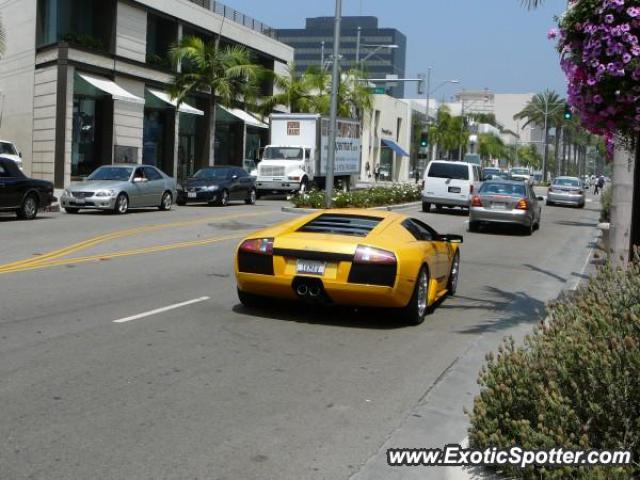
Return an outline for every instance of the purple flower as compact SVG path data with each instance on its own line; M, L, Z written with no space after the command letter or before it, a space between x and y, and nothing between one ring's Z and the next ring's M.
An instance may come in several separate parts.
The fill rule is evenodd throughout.
M547 37L549 40L556 39L559 33L558 29L556 28L552 28L548 31L547 36Z
M594 103L598 104L602 104L603 102L603 98L602 96L598 94L599 95L595 95L593 98Z
M622 59L623 57L623 62L626 64L628 64L632 59L633 58L631 54L627 53L624 53Z
M630 17L635 18L639 16L640 16L640 7L631 7L627 9L627 13Z
M604 19L606 23L611 24L614 22L614 16L611 14L607 14Z

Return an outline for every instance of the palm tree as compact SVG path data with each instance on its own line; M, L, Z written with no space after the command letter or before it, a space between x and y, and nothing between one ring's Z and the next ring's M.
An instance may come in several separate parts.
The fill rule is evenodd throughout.
M311 69L301 74L297 72L296 65L292 63L289 66L286 74L282 75L270 71L266 74L273 80L275 93L268 97L263 98L261 104L261 109L264 114L268 114L279 106L284 107L291 112L304 113L308 113L314 111L316 107L315 97L318 95L313 92L320 92L326 90L326 81L324 72L316 71Z
M431 143L438 146L438 148L447 152L447 158L449 158L452 151L463 147L466 143L469 137L469 132L462 116L452 116L448 108L444 106L438 110L436 122L432 124L429 132L429 136Z
M487 133L478 135L478 153L483 160L498 159L506 158L508 156L505 145L502 139L492 134L485 134Z
M176 74L170 89L171 96L180 103L188 96L195 93L206 92L210 93L209 135L207 141L212 163L214 163L214 152L217 103L227 107L237 102L250 103L257 97L258 81L262 68L253 62L252 55L246 48L238 46L230 46L220 47L218 39L212 42L207 42L197 37L192 36L184 38L170 49L170 59L175 66L183 65L183 71Z
M566 102L556 92L549 90L545 90L544 92L536 94L527 104L524 109L514 116L514 120L527 120L522 127L525 127L530 124L544 125L544 150L543 173L543 180L546 180L547 176L548 164L549 130L552 124L558 126L558 119L557 115L564 109Z
M529 10L537 8L543 4L545 0L521 0L522 5L528 8Z

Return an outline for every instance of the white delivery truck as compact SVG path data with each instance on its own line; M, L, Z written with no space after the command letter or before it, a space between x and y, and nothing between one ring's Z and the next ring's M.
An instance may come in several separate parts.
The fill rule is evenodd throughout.
M324 189L328 154L329 119L318 114L271 114L270 119L270 143L265 147L259 165L256 185L258 195L288 192L305 192L313 185ZM337 119L336 150L334 172L336 185L350 186L354 176L360 175L361 155L360 123L356 120L345 119Z

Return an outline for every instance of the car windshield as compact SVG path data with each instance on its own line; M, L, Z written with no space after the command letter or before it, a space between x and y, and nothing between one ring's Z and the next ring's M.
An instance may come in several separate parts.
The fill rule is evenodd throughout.
M444 163L432 163L429 169L428 177L464 180L469 180L469 168L466 164Z
M107 166L105 167L100 167L89 176L87 180L112 181L128 181L133 171L133 167L121 167Z
M484 183L478 192L482 195L505 195L510 196L525 197L526 193L525 185L514 184L508 183Z
M15 148L12 143L4 142L0 142L0 154L13 155L17 155L17 153Z
M580 186L580 180L576 179L568 178L560 178L554 180L553 185L563 186L578 187Z
M512 174L523 175L529 175L529 171L527 169L523 168L514 168L516 169L512 169L511 172Z
M484 169L483 170L484 174L500 174L501 172L501 170L497 168L486 168Z
M270 147L265 150L263 159L270 160L303 160L303 148L287 147Z
M228 178L231 174L231 169L227 168L206 168L198 170L195 174L193 178L202 179L224 179Z

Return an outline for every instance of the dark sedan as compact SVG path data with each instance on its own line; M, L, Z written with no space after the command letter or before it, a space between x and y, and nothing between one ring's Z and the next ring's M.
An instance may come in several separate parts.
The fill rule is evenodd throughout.
M230 201L241 200L250 205L256 204L256 188L255 183L256 179L241 168L232 166L214 166L198 170L193 177L188 178L178 189L178 204L183 205L190 203L200 203L205 202L213 205L226 206Z
M29 220L33 219L37 216L38 210L48 207L57 200L54 196L54 186L51 182L42 180L32 179L26 176L20 169L14 161L6 158L0 157L0 212L15 212L18 218Z

